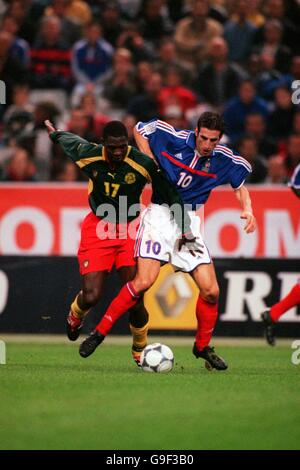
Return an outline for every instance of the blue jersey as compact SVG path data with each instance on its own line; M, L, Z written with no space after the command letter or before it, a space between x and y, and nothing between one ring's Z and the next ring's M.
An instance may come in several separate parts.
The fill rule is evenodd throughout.
M291 187L296 189L300 189L300 163L295 169L291 178L288 184Z
M145 138L148 139L150 147L158 163L165 173L171 182L175 185L181 196L183 203L188 204L195 210L197 205L205 203L213 189L221 185L230 184L234 190L240 188L251 171L251 165L243 158L224 145L219 144L215 148L212 154L208 157L201 156L196 149L196 137L194 131L182 130L177 130L167 123L160 120L153 120L146 123L139 122L136 126L136 130Z

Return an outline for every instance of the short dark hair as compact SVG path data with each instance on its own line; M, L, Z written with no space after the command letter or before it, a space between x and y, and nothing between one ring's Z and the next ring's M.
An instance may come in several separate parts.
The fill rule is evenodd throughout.
M124 124L120 121L111 121L105 125L103 129L103 140L105 140L109 137L126 137L127 140L128 138L128 133L126 128Z
M203 127L204 127L211 130L219 130L220 132L220 136L222 136L224 132L225 124L223 119L220 114L212 112L203 112L205 113L201 114L199 118L197 123L197 127L198 131Z

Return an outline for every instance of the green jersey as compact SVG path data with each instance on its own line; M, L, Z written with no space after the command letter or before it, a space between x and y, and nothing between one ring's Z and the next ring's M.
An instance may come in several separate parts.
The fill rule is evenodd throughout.
M97 215L97 209L104 205L110 204L114 207L116 216L119 222L131 221L137 217L136 210L133 215L129 210L134 204L139 205L141 193L147 183L151 183L153 190L152 200L170 205L180 204L184 215L179 220L177 215L176 221L183 233L190 232L190 218L185 210L179 194L175 188L167 179L154 161L149 157L133 147L129 146L125 158L112 170L107 160L105 146L98 144L90 143L84 139L68 132L56 131L49 135L54 142L58 142L64 151L89 178L88 188L89 202L92 211ZM124 200L126 200L126 213L124 213ZM109 210L106 217L109 221Z

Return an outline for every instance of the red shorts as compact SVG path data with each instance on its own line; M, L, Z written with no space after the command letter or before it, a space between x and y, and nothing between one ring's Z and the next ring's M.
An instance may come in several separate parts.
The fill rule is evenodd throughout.
M97 234L97 226L100 221L91 211L85 218L82 224L81 231L81 240L78 252L78 257L80 273L82 275L92 272L103 271L110 271L115 263L117 270L123 266L134 266L136 263L134 259L134 248L135 240L127 236L124 238L120 238L120 232L127 234L127 225L110 224L109 229L117 235L110 238L100 238ZM100 231L98 225L98 231Z

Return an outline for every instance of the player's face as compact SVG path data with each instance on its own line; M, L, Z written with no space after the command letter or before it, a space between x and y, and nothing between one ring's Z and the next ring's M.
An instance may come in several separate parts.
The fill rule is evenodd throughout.
M199 132L197 128L195 131L196 137L196 148L200 155L205 156L209 156L213 151L217 144L219 143L220 139L220 131L218 130L211 130L204 127L201 127Z
M104 145L106 150L107 157L110 162L115 163L121 162L125 157L128 149L128 141L126 137L125 136L121 137L116 137L110 136L104 141Z

